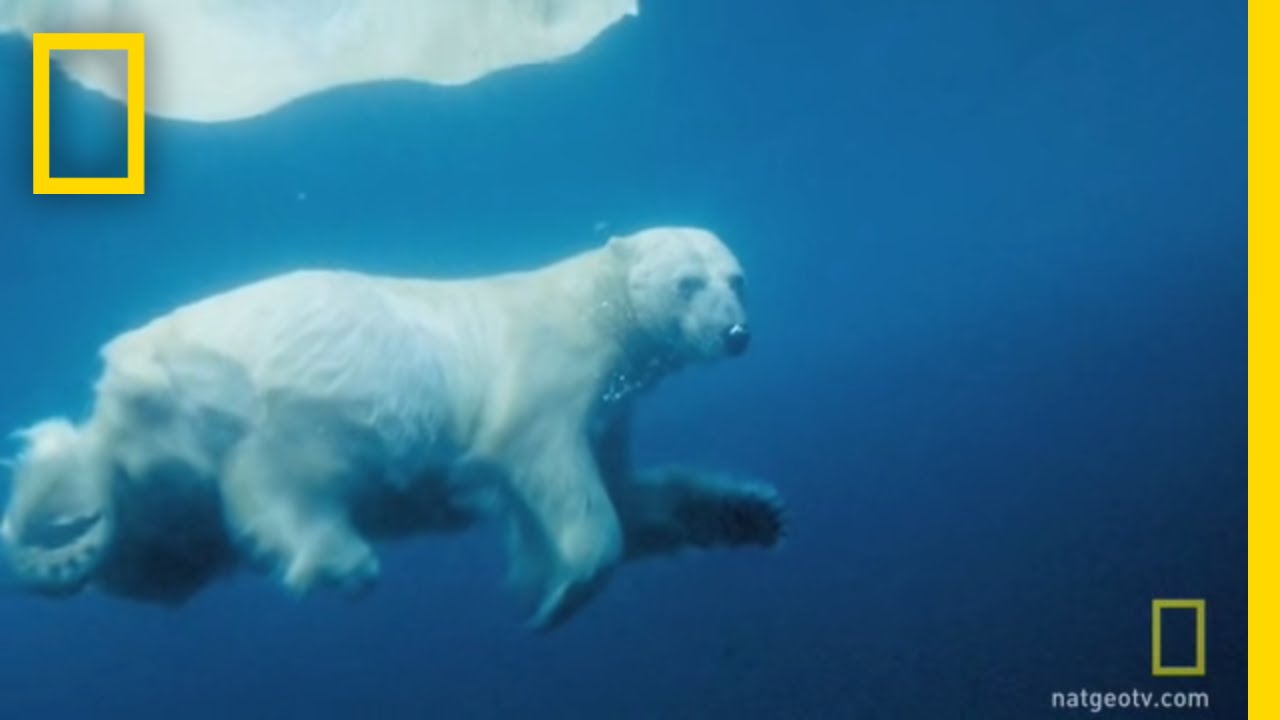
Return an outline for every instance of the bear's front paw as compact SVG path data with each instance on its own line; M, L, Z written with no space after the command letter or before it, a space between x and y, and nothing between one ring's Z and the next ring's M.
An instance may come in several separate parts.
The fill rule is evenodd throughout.
M786 526L785 507L779 494L773 487L758 481L725 483L715 494L692 495L676 506L675 515L678 523L685 530L689 544L705 547L754 545L772 547L785 538Z
M602 579L596 578L583 581L561 581L552 586L545 594L540 603L527 622L529 628L536 632L547 632L561 625L580 610L588 601L598 593L602 584Z

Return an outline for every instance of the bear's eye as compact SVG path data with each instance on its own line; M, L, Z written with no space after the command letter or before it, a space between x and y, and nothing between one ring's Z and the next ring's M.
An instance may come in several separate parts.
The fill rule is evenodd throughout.
M684 276L677 282L677 289L682 298L690 298L705 286L705 282L701 277L695 276Z
M735 293L740 294L745 290L745 280L742 274L735 274L730 276L727 280L728 285Z

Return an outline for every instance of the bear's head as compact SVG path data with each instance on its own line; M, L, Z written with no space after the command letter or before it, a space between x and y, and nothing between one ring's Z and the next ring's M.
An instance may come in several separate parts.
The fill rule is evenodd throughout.
M743 299L743 272L736 258L720 239L710 232L694 228L664 227L646 230L629 236L611 239L608 247L622 259L627 297L637 330L648 340L659 345L664 355L679 363L705 361L740 355L747 349L750 339Z

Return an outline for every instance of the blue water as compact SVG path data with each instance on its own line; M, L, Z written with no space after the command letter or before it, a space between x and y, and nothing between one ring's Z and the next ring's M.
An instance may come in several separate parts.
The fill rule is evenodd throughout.
M781 3L646 1L643 11L567 62L513 71L455 90L400 84L337 90L251 121L210 127L150 120L145 197L59 197L30 195L30 51L20 39L0 41L0 427L87 409L99 343L180 301L298 265L427 275L494 272L547 262L647 224L691 223L715 229L736 249L748 271L756 343L745 358L675 378L644 404L636 434L641 462L685 460L760 476L777 484L791 506L791 538L777 551L716 552L630 567L579 618L547 637L528 634L502 585L501 540L490 531L387 548L379 590L358 604L325 597L297 603L261 577L238 576L174 612L91 595L61 602L0 592L0 706L9 718L1011 718L1090 716L1049 709L1053 690L1208 690L1213 711L1100 716L1244 718L1246 575L1246 6L1238 0L992 0L964 3L875 0ZM1150 601L1161 596L1207 598L1208 677L1182 680L1150 677ZM64 130L55 165L119 163L103 138L123 134L122 110L55 78L55 113L76 111L91 130Z

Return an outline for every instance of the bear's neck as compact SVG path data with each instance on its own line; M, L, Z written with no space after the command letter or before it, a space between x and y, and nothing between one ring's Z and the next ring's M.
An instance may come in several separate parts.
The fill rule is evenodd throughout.
M556 283L558 301L586 317L588 329L592 336L591 345L599 350L599 363L593 373L597 378L600 401L609 406L622 404L635 395L653 387L666 375L679 369L682 363L670 346L641 329L629 299L625 265L606 247L568 259L547 269L560 275L561 281Z

